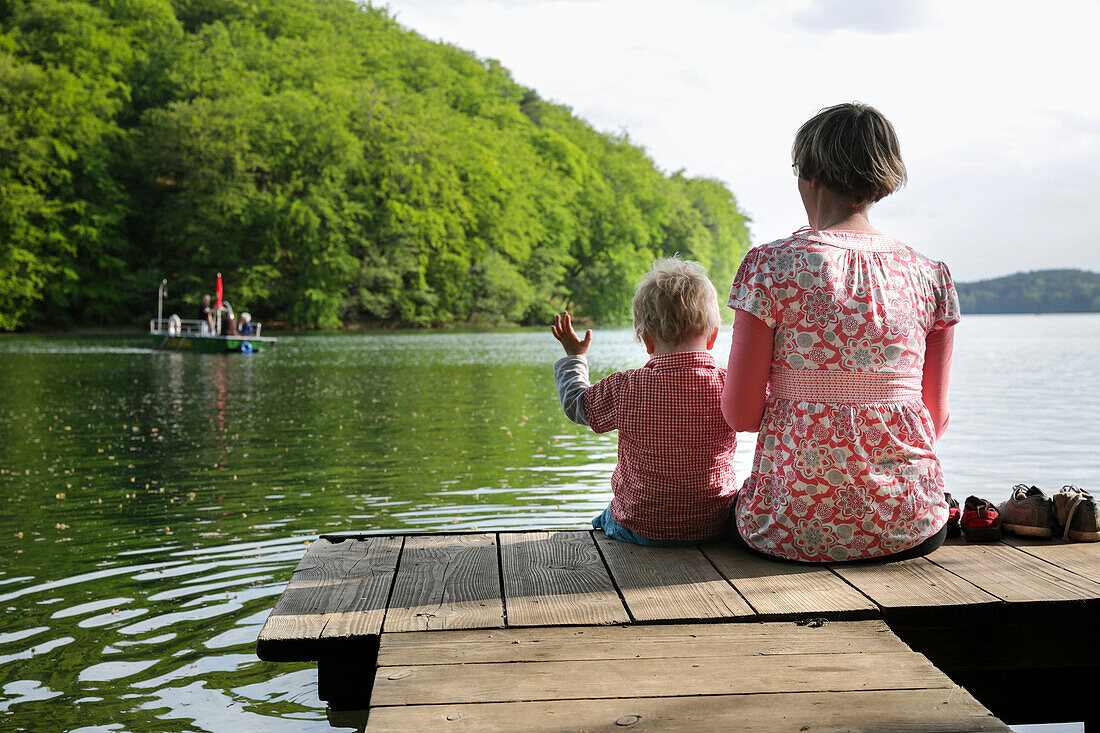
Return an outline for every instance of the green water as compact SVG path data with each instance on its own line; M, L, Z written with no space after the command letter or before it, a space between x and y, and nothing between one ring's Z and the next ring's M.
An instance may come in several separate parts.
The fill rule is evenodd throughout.
M561 347L542 331L287 335L272 350L252 355L203 355L151 352L142 338L0 336L0 611L0 731L332 731L317 693L313 666L265 663L254 657L254 639L306 546L318 533L349 530L581 527L607 504L616 446L615 434L598 436L565 420L556 401L551 366ZM1001 500L1016 482L1035 483L1051 491L1068 482L1100 489L1100 389L1100 319L1094 316L968 318L957 327L950 428L940 447L950 491ZM644 363L645 352L622 330L599 330L591 355L594 376ZM742 435L735 466L741 479L751 461L752 436ZM726 331L714 351L721 362L730 344Z
M252 651L258 630L310 539L323 531L580 526L606 504L616 438L587 434L560 416L550 370L558 345L542 332L287 336L269 353L232 356L150 352L140 338L0 337L0 533L0 729L158 731L329 730L311 666L261 663ZM607 335L634 364L644 356L625 331Z

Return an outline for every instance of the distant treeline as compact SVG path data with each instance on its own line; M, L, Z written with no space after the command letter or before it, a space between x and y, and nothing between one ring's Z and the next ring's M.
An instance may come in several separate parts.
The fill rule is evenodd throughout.
M957 285L962 313L1043 313L1100 312L1100 273L1071 269L1027 272L971 283L961 283Z
M385 325L545 322L563 306L599 322L627 319L634 284L655 257L676 252L704 263L721 291L728 285L748 244L746 221L729 190L717 180L663 174L625 134L602 134L561 106L516 83L500 64L402 29L385 10L341 0L0 0L0 330L82 323L139 322L153 314L157 282L169 278L172 308L189 317L200 293L211 289L218 270L226 277L226 298L268 320L279 319L298 327L335 327L350 320Z

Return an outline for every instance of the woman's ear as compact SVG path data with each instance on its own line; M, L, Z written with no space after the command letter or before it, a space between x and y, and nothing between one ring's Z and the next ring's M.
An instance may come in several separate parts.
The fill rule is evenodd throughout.
M711 350L713 347L718 337L720 328L716 326L709 336L707 340L706 345L707 350Z

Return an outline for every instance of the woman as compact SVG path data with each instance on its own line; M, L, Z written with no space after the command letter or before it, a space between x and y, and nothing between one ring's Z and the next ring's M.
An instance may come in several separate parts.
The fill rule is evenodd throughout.
M929 553L943 543L949 512L934 443L948 423L947 400L953 324L959 320L958 300L947 267L878 232L869 222L869 207L904 184L906 174L895 132L884 116L872 107L852 102L824 109L799 128L792 151L795 172L810 226L784 239L752 249L743 260L732 287L729 306L737 311L723 400L723 415L736 431L760 430L751 475L739 493L734 513L737 532L750 548L777 557L809 562L912 557Z

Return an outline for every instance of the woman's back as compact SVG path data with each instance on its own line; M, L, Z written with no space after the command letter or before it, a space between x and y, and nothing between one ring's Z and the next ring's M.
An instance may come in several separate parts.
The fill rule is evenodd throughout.
M761 425L754 469L738 503L738 528L748 544L770 554L802 560L840 560L888 555L909 549L935 533L946 520L942 472L934 452L936 430L920 396L927 335L958 321L958 302L946 268L887 236L855 232L802 230L791 237L756 248L745 257L731 290L730 306L751 313L774 330L769 399Z
M788 238L757 247L748 253L732 286L730 305L752 313L776 331L772 368L837 370L921 375L926 334L958 321L958 304L947 268L889 237L856 232L822 232L805 229Z

